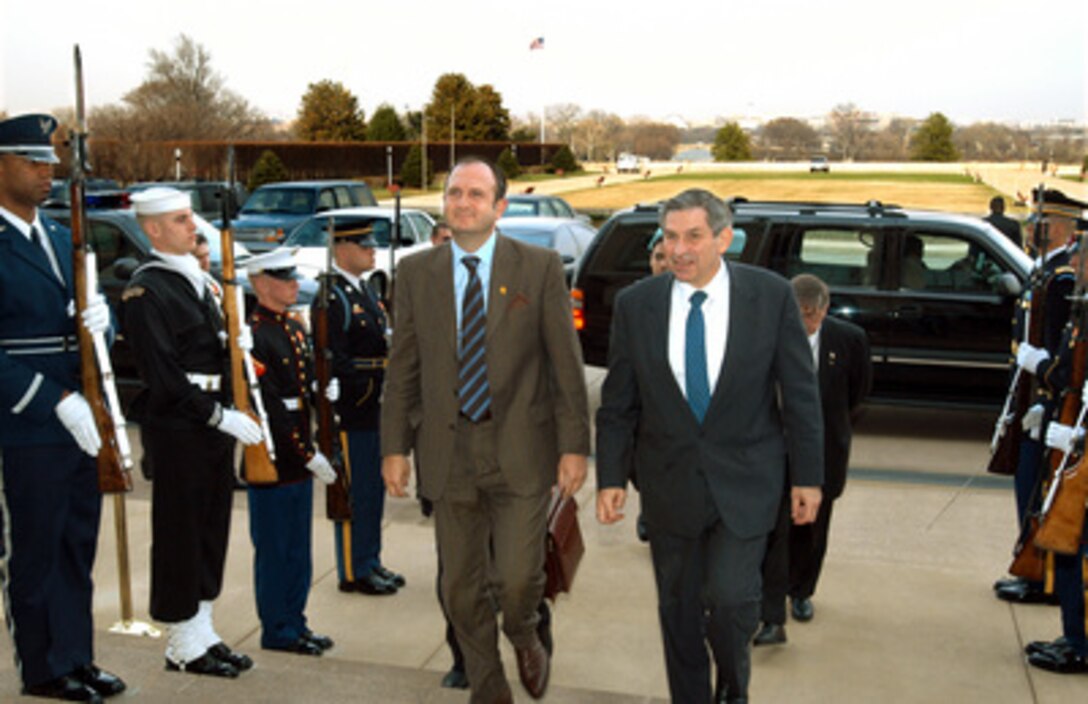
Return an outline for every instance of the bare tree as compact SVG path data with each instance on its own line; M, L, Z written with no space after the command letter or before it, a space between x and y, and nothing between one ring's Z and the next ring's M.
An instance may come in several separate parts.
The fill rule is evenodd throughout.
M588 161L614 161L618 150L618 142L624 127L623 120L617 115L599 110L592 110L579 120L574 128L572 138L575 153L581 158Z
M820 137L810 125L796 118L784 117L774 119L761 126L758 153L765 158L794 160L807 157L820 146Z
M852 103L837 105L829 114L829 125L832 138L833 149L842 160L852 160L858 157L864 140L869 131L867 126L868 116Z
M573 148L573 136L576 124L582 114L582 109L578 105L571 103L564 103L549 106L545 108L546 124L547 131L554 134L554 139L568 144Z

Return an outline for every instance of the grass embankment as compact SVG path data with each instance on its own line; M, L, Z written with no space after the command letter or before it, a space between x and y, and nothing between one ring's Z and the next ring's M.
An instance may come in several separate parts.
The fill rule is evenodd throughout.
M932 173L852 172L833 173L829 174L746 172L672 174L652 177L642 181L616 184L562 194L578 210L616 210L640 203L657 202L690 187L704 188L722 197L743 196L751 200L863 203L872 200L904 207L955 212L978 215L987 213L989 201L996 191L964 174ZM1023 215L1010 207L1011 215Z

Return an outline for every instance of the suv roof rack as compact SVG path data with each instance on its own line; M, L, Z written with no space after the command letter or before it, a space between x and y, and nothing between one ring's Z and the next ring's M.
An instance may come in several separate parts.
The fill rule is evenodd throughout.
M849 212L853 211L866 213L871 216L880 216L892 214L902 216L902 207L896 204L886 204L874 199L864 203L847 203L800 201L752 201L742 196L736 196L729 201L732 206L743 205L754 207L772 207L796 209L805 214L815 214L819 211Z

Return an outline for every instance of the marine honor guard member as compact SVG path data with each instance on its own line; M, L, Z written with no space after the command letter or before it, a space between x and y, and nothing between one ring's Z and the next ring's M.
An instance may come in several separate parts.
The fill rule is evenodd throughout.
M404 585L404 578L383 566L380 559L381 531L385 489L382 478L379 431L380 401L388 352L385 314L360 277L375 267L375 239L372 228L386 225L381 221L361 227L356 221L335 224L333 280L329 296L328 337L331 350L333 375L340 381L340 397L336 404L345 465L349 477L352 520L335 523L335 541L340 591L373 595L391 595Z
M314 445L311 418L314 383L311 353L304 327L287 309L297 301L299 285L293 250L281 249L248 259L244 264L257 298L257 306L249 319L253 342L253 356L276 453L277 482L248 486L250 532L254 547L254 582L258 615L262 623L261 648L318 656L334 645L332 639L311 632L304 614L312 577L312 555L313 475L327 485L337 477L328 459Z
M8 627L14 641L16 666L26 695L68 700L97 701L125 690L123 681L93 665L92 572L96 549L101 504L95 459L101 443L90 407L80 392L77 324L95 333L108 329L111 316L102 296L94 296L79 321L75 319L71 238L68 230L38 212L37 207L49 194L56 156L50 139L58 123L50 115L24 115L0 122L0 446L3 480L0 497L4 536L0 582L3 586Z
M1016 363L1036 380L1034 403L1025 413L1021 423L1025 432L1014 482L1019 525L1024 527L1027 514L1036 510L1042 501L1044 447L1042 441L1046 425L1057 409L1057 394L1062 390L1050 388L1047 378L1051 361L1057 358L1070 315L1075 276L1070 263L1070 243L1075 231L1074 224L1084 205L1053 189L1046 189L1040 193L1037 188L1033 194L1035 202L1041 202L1041 220L1032 222L1029 230L1033 247L1038 257L1035 267L1041 267L1043 282L1031 295L1042 296L1042 302L1034 308L1041 317L1042 344L1038 347L1025 343L1023 333L1019 334ZM1056 603L1056 596L1046 593L1042 583L1016 578L998 580L994 585L997 598L1016 603ZM1021 319L1016 327L1023 329Z
M151 257L134 274L123 295L124 323L144 387L133 405L132 415L140 424L145 453L151 457L153 466L150 616L167 625L166 669L233 678L253 664L249 658L231 651L213 629L212 605L222 586L231 514L235 441L256 445L263 438L259 425L248 416L228 407L230 389L228 348L223 315L212 294L208 278L193 255L196 231L188 195L171 188L155 187L131 196L138 220L152 245Z

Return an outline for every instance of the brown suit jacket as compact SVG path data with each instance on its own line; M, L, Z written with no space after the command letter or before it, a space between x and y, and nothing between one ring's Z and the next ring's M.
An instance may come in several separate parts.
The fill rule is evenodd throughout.
M582 359L572 320L571 308L560 259L556 253L498 235L491 272L487 308L486 356L497 440L497 461L508 484L517 493L528 496L548 490L554 483L560 453L589 454L588 408ZM434 501L442 497L451 466L459 411L457 394L458 352L452 250L448 244L406 257L399 266L395 295L395 326L382 407L381 437L382 455L417 453L417 463L424 468L419 479L421 495Z

